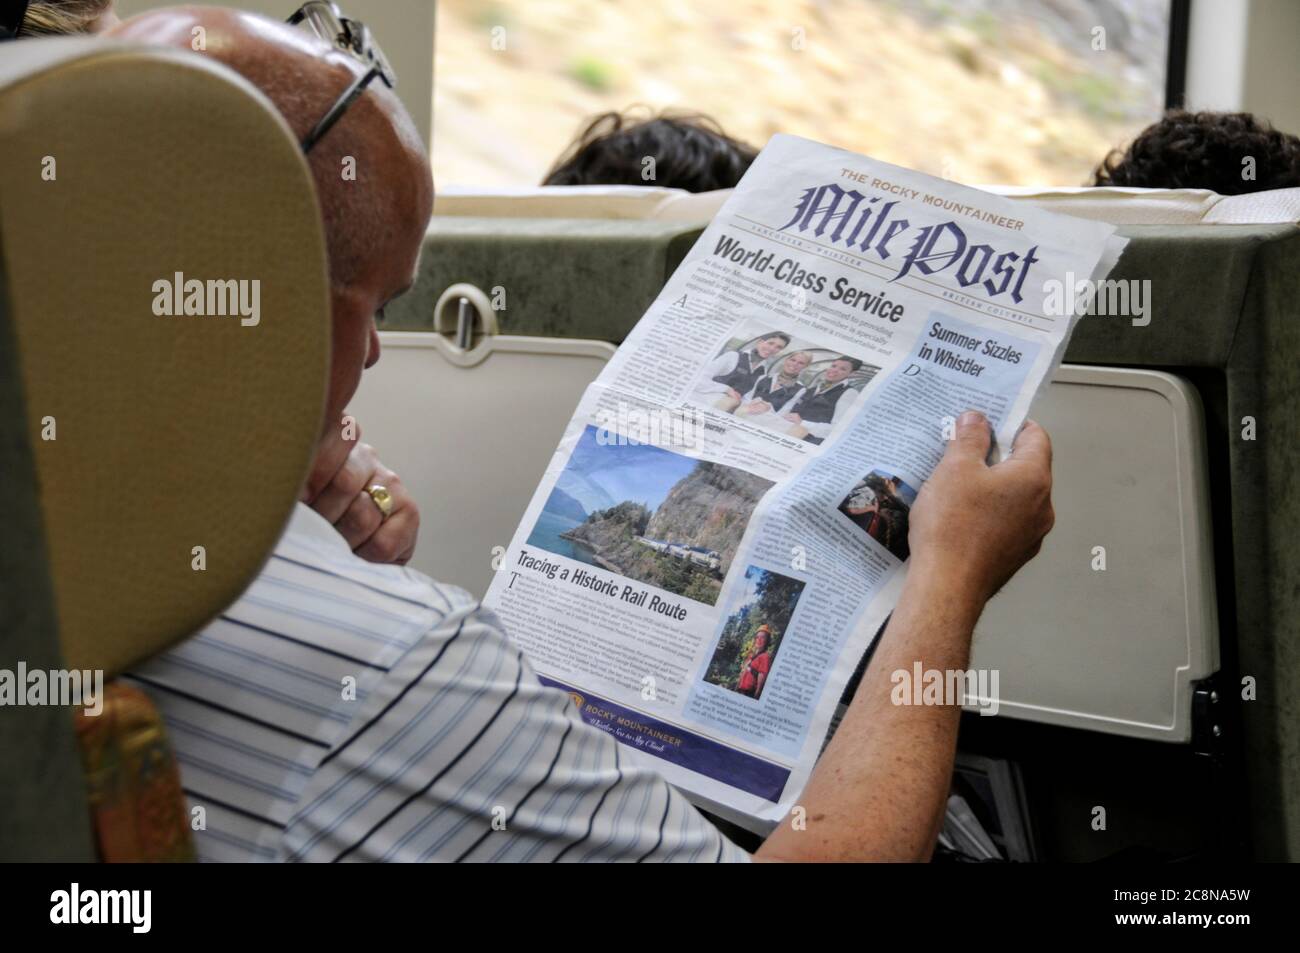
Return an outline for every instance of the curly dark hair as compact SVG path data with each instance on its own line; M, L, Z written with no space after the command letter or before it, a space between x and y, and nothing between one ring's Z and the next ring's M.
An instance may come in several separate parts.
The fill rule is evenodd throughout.
M608 112L594 118L544 178L542 185L577 185L610 184L669 187L701 192L734 187L757 155L756 149L725 134L716 121L700 113L663 114L639 121L628 113ZM643 178L644 158L654 157L654 179Z
M98 32L102 27L101 21L113 5L113 0L31 0L14 35L23 38L89 33Z
M1182 189L1207 189L1224 196L1300 186L1300 137L1281 132L1247 112L1189 112L1176 109L1145 129L1124 151L1113 150L1095 170L1092 185ZM1243 160L1248 157L1255 159L1254 179L1243 177Z

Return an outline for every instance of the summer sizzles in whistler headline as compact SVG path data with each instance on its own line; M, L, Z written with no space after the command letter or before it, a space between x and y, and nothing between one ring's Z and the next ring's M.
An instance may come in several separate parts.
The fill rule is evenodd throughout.
M789 136L775 136L597 379L584 395L484 599L521 643L545 682L567 690L586 721L615 738L703 806L759 831L771 827L795 805L826 737L845 685L899 596L907 568L910 507L943 453L952 422L967 409L986 414L999 447L1009 447L1034 397L1058 365L1076 316L1056 310L1048 290L1073 274L1103 278L1124 245L1109 225L1069 218ZM672 428L624 434L634 420L698 420L691 443L671 442Z

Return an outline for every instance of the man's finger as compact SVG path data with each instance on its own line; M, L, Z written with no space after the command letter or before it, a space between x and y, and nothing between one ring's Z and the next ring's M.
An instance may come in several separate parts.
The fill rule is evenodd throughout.
M1027 461L1046 468L1050 470L1052 462L1052 450L1050 438L1046 431L1034 421L1028 419L1014 440L1011 454L1006 461Z
M415 512L409 508L395 512L375 531L363 545L355 549L356 554L369 562L384 563L396 563L404 554L408 559L415 549L414 542L418 525Z
M344 513L334 524L336 529L354 551L369 540L383 528L384 516L377 505L367 492L361 491L356 494Z
M330 484L360 439L360 427L354 427L354 440L345 440L342 435L342 429L332 429L319 445L301 497L302 501L311 504Z
M987 420L982 413L975 411L965 411L956 422L954 437L945 451L945 456L967 457L983 461L987 458L991 443L991 430Z
M330 522L336 524L353 504L358 493L367 488L374 481L378 458L368 445L360 445L350 454L334 476L330 484L321 491L311 505Z
M319 447L301 495L302 501L311 505L324 489L329 486L337 472L347 459L351 446L339 439L333 437Z

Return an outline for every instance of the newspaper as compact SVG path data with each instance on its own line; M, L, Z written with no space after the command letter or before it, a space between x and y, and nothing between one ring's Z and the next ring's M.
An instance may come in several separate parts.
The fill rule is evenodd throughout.
M569 692L585 720L618 739L627 758L651 764L697 803L758 830L779 820L796 803L825 739L844 687L897 600L908 562L908 512L918 490L937 464L959 413L979 409L994 423L995 451L1009 446L1037 393L1058 365L1075 318L1078 279L1101 278L1123 246L1109 225L1064 217L796 137L774 137L582 400L485 596L546 682Z

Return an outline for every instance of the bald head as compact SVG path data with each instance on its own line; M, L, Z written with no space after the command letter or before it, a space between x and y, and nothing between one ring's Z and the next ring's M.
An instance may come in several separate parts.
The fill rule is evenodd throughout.
M412 282L433 200L432 177L421 137L399 100L380 80L374 80L309 154L329 249L334 335L333 371L326 426L336 422L359 382L361 369L379 358L373 316ZM186 6L151 11L117 25L108 35L122 40L180 47L217 60L245 77L271 100L300 142L356 78L365 73L363 64L305 31L252 14L227 8Z
M318 189L331 255L332 277L337 283L350 281L382 233L425 227L432 204L431 176L419 134L397 97L376 79L308 156ZM202 29L203 53L234 69L266 94L301 141L352 81L366 71L358 61L304 31L242 11L198 6L168 8L146 13L117 26L110 35L125 40L192 48L197 44L195 29ZM356 180L343 177L345 156L355 160Z

